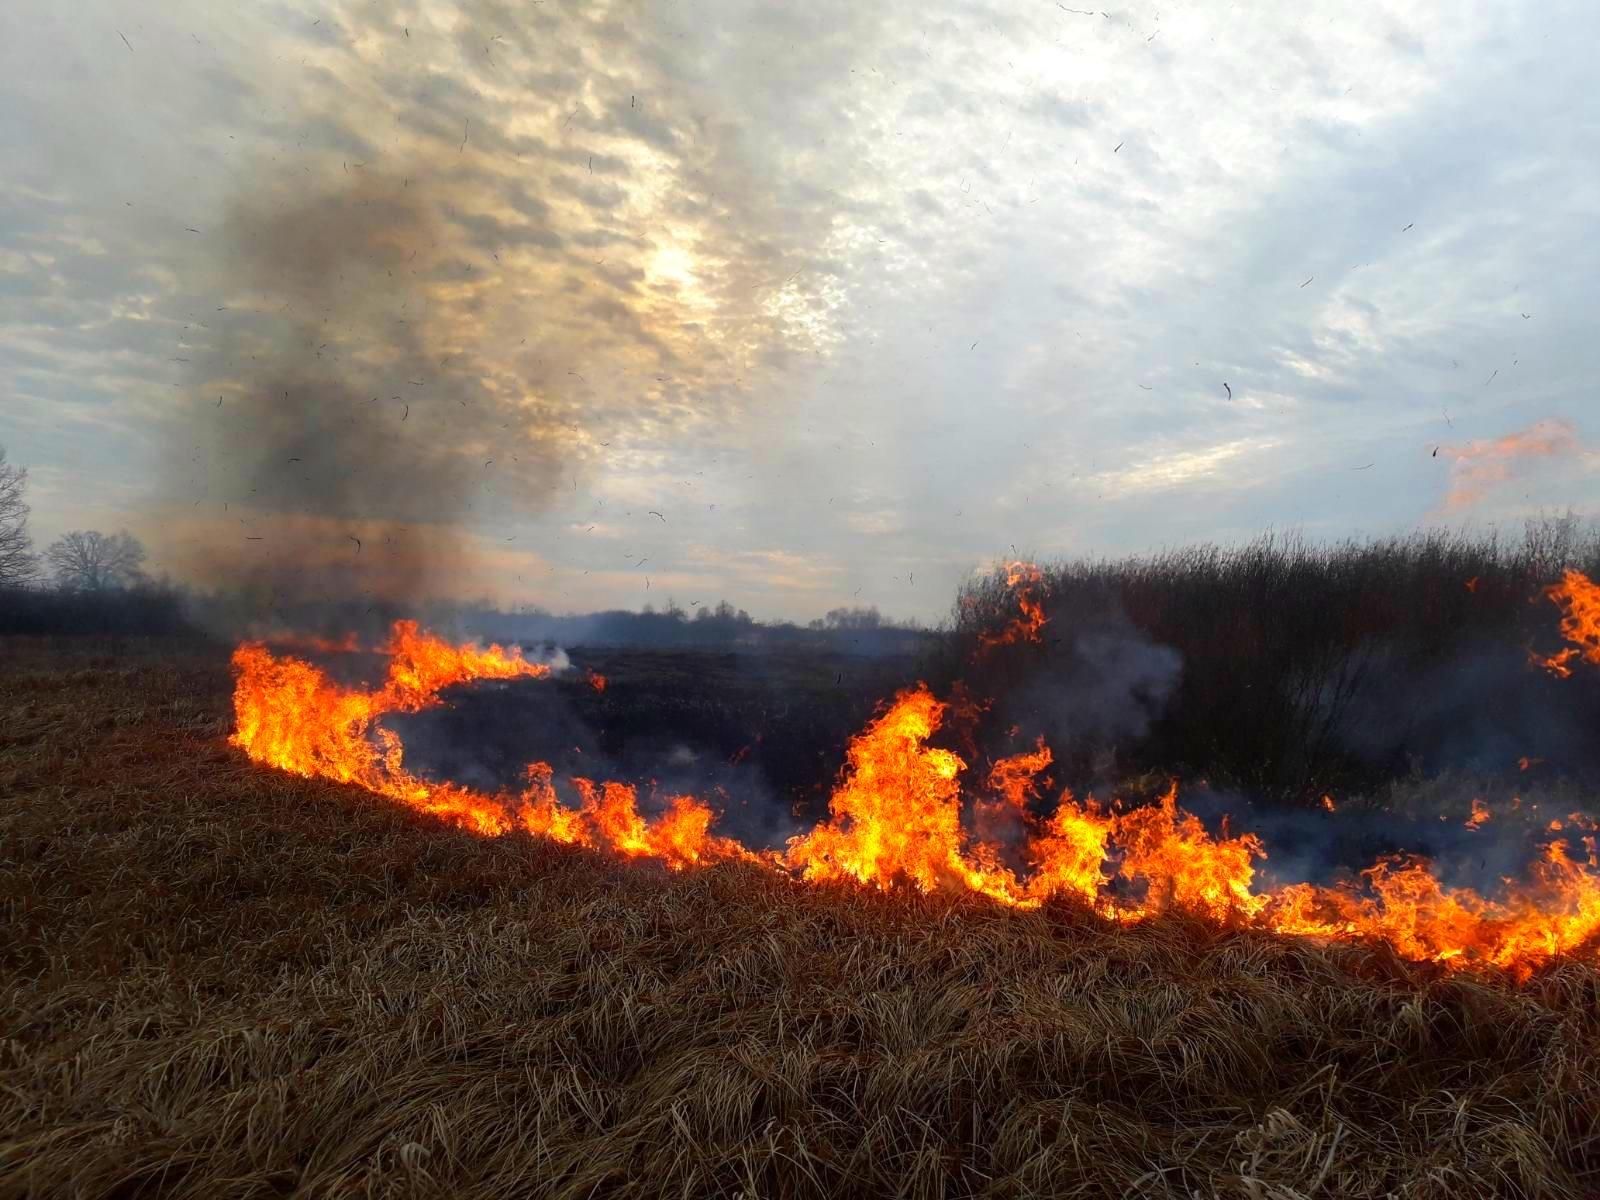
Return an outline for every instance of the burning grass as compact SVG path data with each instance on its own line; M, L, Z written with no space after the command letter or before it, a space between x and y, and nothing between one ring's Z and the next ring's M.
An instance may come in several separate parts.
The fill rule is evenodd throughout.
M0 1195L720 1195L1585 1196L1600 1178L1600 973L1579 963L1548 968L1524 984L1406 964L1381 946L1320 947L1170 914L1122 929L1065 900L1017 913L983 901L805 886L741 862L688 873L614 861L523 834L483 839L343 785L260 770L227 746L229 680L221 657L151 646L98 655L6 646L0 656L0 955L6 964L0 1063Z
M968 790L963 756L933 742L952 710L972 720L988 705L966 698L956 706L939 701L923 683L902 691L849 743L847 764L829 800L829 817L776 851L762 851L711 830L717 811L692 794L651 796L658 811L650 815L631 781L561 776L544 760L527 765L522 790L483 791L417 774L407 762L403 737L380 719L444 706L443 688L472 681L546 677L550 670L501 647L454 646L400 620L384 647L385 678L370 688L340 684L313 663L247 641L234 651L236 730L230 741L256 762L306 777L358 783L368 791L481 835L500 836L516 828L559 843L658 861L677 871L730 862L760 865L812 883L855 882L889 891L908 884L920 892L967 891L1013 907L1034 908L1064 894L1087 903L1099 914L1126 924L1179 909L1220 922L1321 938L1383 940L1411 960L1503 968L1522 980L1566 955L1592 961L1600 940L1600 880L1595 821L1580 810L1569 815L1574 831L1558 819L1524 880L1504 879L1501 898L1444 883L1422 857L1389 857L1333 887L1298 881L1266 890L1256 883L1256 861L1268 856L1262 839L1253 833L1213 835L1199 818L1178 808L1175 782L1157 803L1126 808L1060 794L1047 821L1029 807L1053 755L1041 737L1034 749L993 761L988 794ZM1026 637L1035 640L1044 622L1031 592L1037 571L1010 575ZM1467 826L1475 831L1492 815L1477 801ZM1000 838L968 829L967 808ZM1008 861L1007 843L1029 864L1021 875ZM980 648L980 654L1011 643L998 638Z

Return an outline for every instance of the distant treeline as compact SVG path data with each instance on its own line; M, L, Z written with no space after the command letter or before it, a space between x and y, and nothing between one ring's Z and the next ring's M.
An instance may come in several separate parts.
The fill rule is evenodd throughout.
M190 607L191 598L181 589L164 584L143 582L131 587L96 590L32 587L0 587L0 635L62 636L69 635L159 637L200 635Z
M353 633L364 644L377 645L395 619L411 616L444 635L530 645L771 650L814 649L871 655L918 653L934 635L915 626L883 619L875 608L839 608L809 623L761 622L728 603L684 609L668 601L667 608L560 615L534 608L507 611L488 604L426 604L415 606L354 600L276 605L255 595L229 592L196 593L167 582L141 580L130 586L95 589L40 587L0 588L0 635L209 636L226 641L240 638L308 635L337 640Z
M457 609L450 616L478 636L500 641L539 642L566 646L676 648L762 649L769 650L825 648L831 651L872 655L917 653L936 635L920 627L885 620L875 608L836 609L804 625L785 622L760 622L726 602L686 610L670 602L665 609L636 612L614 610L582 615L560 616L536 610L508 613L489 608Z

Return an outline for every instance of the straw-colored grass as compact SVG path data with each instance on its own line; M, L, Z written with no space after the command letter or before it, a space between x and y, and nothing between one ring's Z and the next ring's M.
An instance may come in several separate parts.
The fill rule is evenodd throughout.
M226 746L227 680L220 659L147 646L102 654L0 645L0 1196L913 1196L1432 1197L1593 1195L1600 1176L1600 972L1569 965L1523 987L1409 969L1378 950L1325 950L1175 919L1119 932L1070 907L1020 916L976 903L813 890L745 868L676 876L512 837L490 842L440 828L355 791L254 769Z

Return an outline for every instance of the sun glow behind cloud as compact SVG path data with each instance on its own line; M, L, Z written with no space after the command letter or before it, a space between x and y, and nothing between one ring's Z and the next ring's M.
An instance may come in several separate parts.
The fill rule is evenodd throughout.
M259 361L290 363L321 414L374 405L312 429L319 446L392 444L408 467L452 498L431 521L466 546L536 548L540 567L501 579L503 594L552 605L645 603L666 578L727 586L751 612L804 616L845 601L935 617L969 566L1019 541L1035 552L1114 551L1296 522L1321 531L1403 530L1446 503L1450 517L1512 518L1537 501L1593 502L1595 478L1582 454L1549 454L1511 486L1465 487L1444 446L1486 445L1547 420L1567 420L1576 446L1593 445L1587 222L1600 186L1590 125L1565 119L1588 69L1573 47L1600 19L1579 6L1543 15L1391 1L1357 11L1072 13L1062 8L714 4L696 14L607 4L512 11L486 0L428 3L401 16L356 3L296 3L220 16L186 1L145 13L119 59L99 44L114 7L100 1L9 27L4 110L42 115L28 127L0 125L18 169L0 187L0 325L11 392L0 413L0 441L34 469L38 531L127 520L177 569L219 537L229 562L264 547L238 539L240 516L322 530L310 552L338 559L348 533L428 517L358 449L342 455L361 503L335 511L281 460L240 459L235 439L274 427ZM272 222L353 204L350 228L394 232L358 265L336 239L288 238ZM235 252L269 230L289 251L264 275ZM374 225L374 207L399 205L415 219ZM331 263L332 277L307 292L305 271Z

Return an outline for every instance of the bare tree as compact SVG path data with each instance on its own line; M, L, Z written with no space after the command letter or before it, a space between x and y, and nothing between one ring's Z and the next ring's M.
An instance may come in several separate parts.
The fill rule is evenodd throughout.
M27 470L7 463L4 449L0 447L0 587L21 585L31 580L37 572L37 560L32 551L32 542L27 529L30 510L24 499L27 480Z
M97 531L75 531L66 534L44 552L58 585L66 590L95 592L131 586L143 580L141 568L146 556L143 546L126 531L110 536Z
M853 631L875 630L881 628L885 623L876 606L868 607L840 607L829 611L822 620L826 629Z

